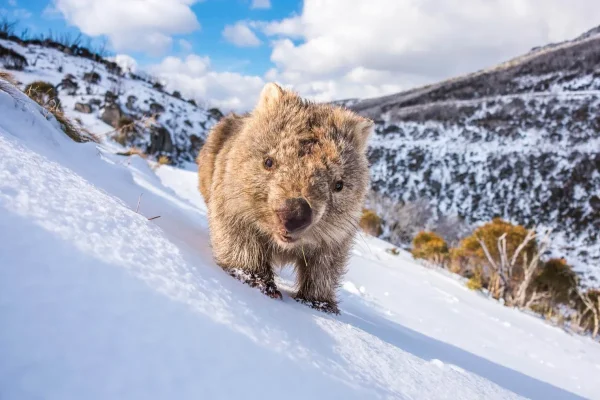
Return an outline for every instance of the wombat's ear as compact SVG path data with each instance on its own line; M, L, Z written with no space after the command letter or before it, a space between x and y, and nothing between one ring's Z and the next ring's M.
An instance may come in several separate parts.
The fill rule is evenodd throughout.
M256 108L259 109L265 109L269 108L274 105L280 100L284 93L283 89L275 83L271 82L265 85L262 90L260 96L258 104Z
M356 116L355 119L356 123L354 132L357 144L361 151L366 149L369 137L371 133L373 126L373 120L359 116Z

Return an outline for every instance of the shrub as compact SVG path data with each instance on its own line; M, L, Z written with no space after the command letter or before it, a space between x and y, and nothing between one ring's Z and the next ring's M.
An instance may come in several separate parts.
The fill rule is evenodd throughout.
M472 234L461 241L459 247L452 254L453 258L452 263L460 263L460 268L463 270L471 269L476 266L487 266L490 271L489 262L477 238L482 239L490 253L492 259L498 264L501 262L498 246L498 240L502 235L506 234L506 240L507 254L511 256L526 237L528 233L527 229L520 225L514 225L501 219L497 218L492 221L476 229ZM532 259L537 249L536 241L530 241L523 250L522 254L526 254L528 260ZM517 268L512 273L511 277L515 280L519 281L523 277L523 272L521 268Z
M359 225L364 232L372 236L376 237L381 235L383 231L382 230L382 222L380 217L376 213L371 210L363 209L363 213L359 222Z
M9 73L4 71L0 71L0 79L1 79L15 86L17 85L17 82L13 75Z
M146 158L147 156L142 150L136 147L132 147L123 152L119 152L115 153L118 155L125 156L131 156L136 155L142 158Z
M482 289L483 287L483 283L481 269L477 268L474 272L473 276L467 281L466 286L471 290L477 291Z
M565 260L556 258L548 260L544 263L539 274L535 279L533 283L533 290L540 292L549 293L551 305L562 304L568 304L577 289L577 277L575 273Z
M60 101L58 97L58 92L54 85L50 83L42 81L34 81L26 86L24 92L28 96L42 106L48 108L53 108L59 109L61 108Z
M180 97L182 97L180 92L179 91L175 91L172 93L173 97L180 99L182 98Z
M449 252L447 244L442 237L433 232L421 231L423 232L418 233L413 240L411 253L415 259L423 259L440 264L444 264L448 257Z
M165 155L160 155L154 168L155 169L157 169L163 165L167 165L171 164L171 161L169 157Z
M28 64L27 59L23 56L17 52L9 48L0 45L0 62L6 69L13 70L23 70Z

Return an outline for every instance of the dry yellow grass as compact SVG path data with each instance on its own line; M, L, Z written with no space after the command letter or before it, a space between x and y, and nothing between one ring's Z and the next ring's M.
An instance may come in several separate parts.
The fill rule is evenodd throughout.
M126 150L127 151L117 153L117 155L126 156L131 156L136 155L142 158L147 158L147 155L140 149L136 147L133 147Z

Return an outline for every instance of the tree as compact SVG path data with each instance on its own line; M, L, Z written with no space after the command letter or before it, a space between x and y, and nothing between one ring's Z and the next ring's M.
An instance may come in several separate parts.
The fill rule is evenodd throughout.
M471 267L484 266L489 273L490 277L488 287L493 297L504 299L510 305L521 307L525 306L530 295L529 288L539 267L541 255L546 251L549 244L549 230L545 231L542 237L539 248L536 239L537 235L535 229L529 230L520 225L514 225L498 218L476 229L473 234L462 241L459 249L453 253L453 257L460 257L471 265Z
M589 326L593 338L597 337L600 327L600 290L590 289L584 292L578 289L577 294L580 300L583 305L580 309L578 319L578 324L581 325L586 319L587 314L591 314L591 319Z

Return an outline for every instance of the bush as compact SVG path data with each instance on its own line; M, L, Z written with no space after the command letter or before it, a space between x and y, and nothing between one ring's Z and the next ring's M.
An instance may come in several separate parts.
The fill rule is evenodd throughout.
M0 45L0 62L6 69L13 70L23 70L28 64L27 59L23 56L17 52L9 48Z
M467 281L466 285L470 290L477 291L482 289L483 287L482 274L480 269L475 269L473 276Z
M559 304L568 304L576 292L577 288L577 277L575 273L564 259L558 259L554 258L549 260L544 263L539 274L535 279L533 283L533 290L540 292L544 292L550 294L550 301L552 306Z
M58 97L58 92L54 85L50 83L42 81L34 81L26 86L24 92L29 97L35 101L42 106L45 107L57 108L60 109L60 101Z
M412 248L411 252L414 258L419 259L423 259L440 264L444 264L448 257L449 252L447 244L442 237L433 232L422 231L415 236L412 243Z
M136 147L132 147L123 152L118 152L115 154L122 156L131 156L136 155L142 158L147 158L147 155L140 149Z
M497 218L492 221L476 229L472 234L461 241L459 247L452 252L452 264L459 264L461 270L467 271L477 266L486 266L489 271L489 262L478 240L479 237L485 244L490 253L492 260L498 264L501 262L498 247L498 240L502 235L506 234L506 241L507 253L510 257L527 236L528 230L524 227L520 225L514 225L501 219ZM532 240L526 246L521 254L525 254L530 261L537 249L536 242ZM517 268L512 274L512 278L517 281L521 280L523 275L522 268Z
M180 99L182 98L180 97L182 97L180 92L179 91L175 91L172 93L173 97Z
M382 222L380 217L376 213L371 210L363 209L363 213L359 222L359 225L364 232L372 236L376 237L381 235L383 231L382 230Z

